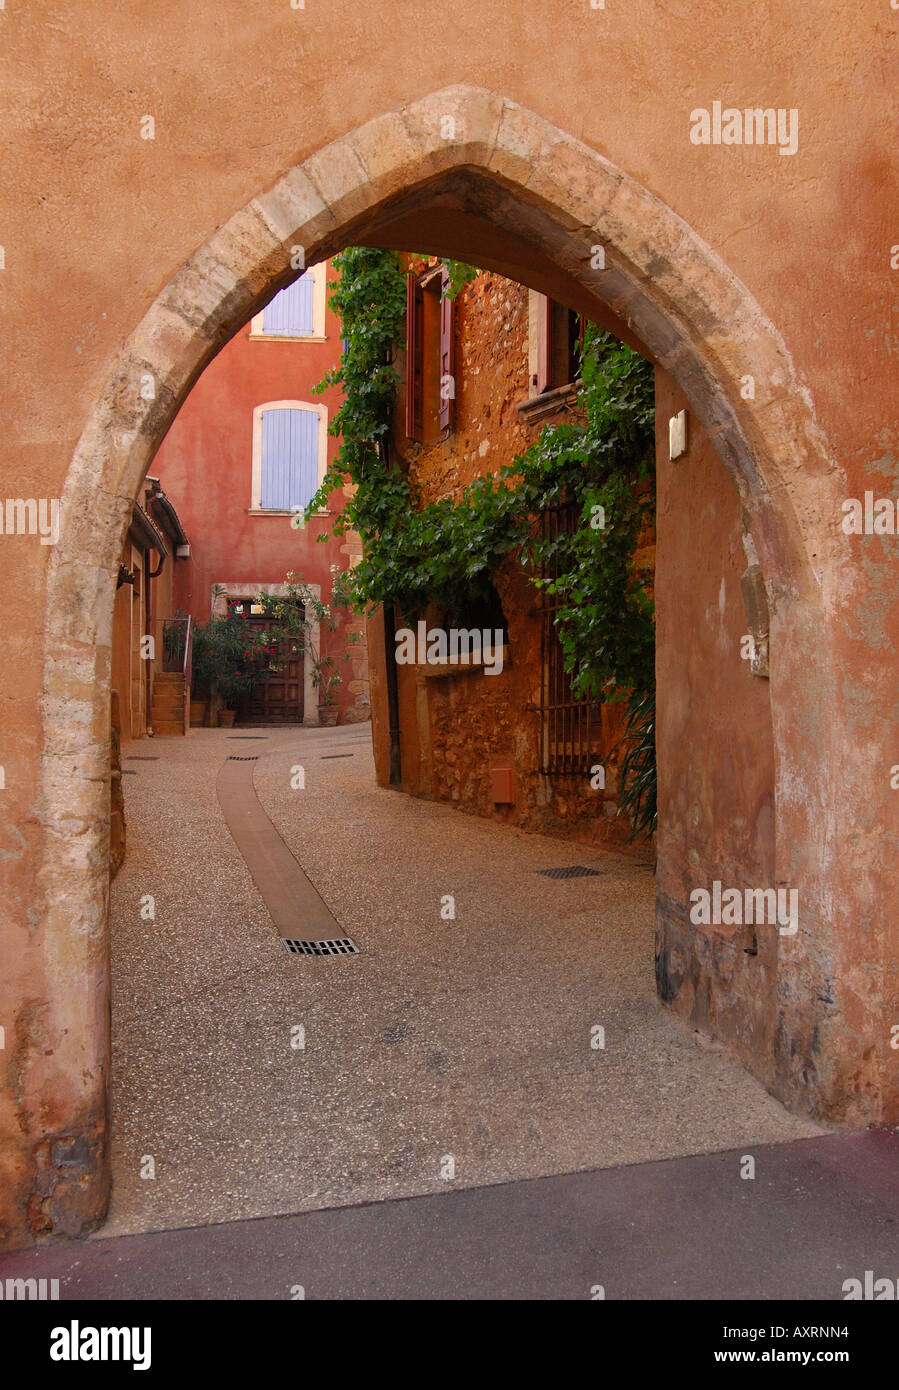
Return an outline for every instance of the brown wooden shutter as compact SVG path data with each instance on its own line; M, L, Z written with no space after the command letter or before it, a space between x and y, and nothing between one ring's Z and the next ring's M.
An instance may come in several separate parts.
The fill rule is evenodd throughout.
M444 270L441 283L440 330L440 397L439 426L441 430L450 429L454 420L455 391L454 368L454 301L445 296L449 279L448 272Z
M553 354L552 313L553 303L547 296L540 293L537 297L537 348L536 391L538 395L552 386L552 358Z
M406 434L410 438L421 442L423 437L423 319L424 315L423 292L417 277L410 272L407 277L406 350Z

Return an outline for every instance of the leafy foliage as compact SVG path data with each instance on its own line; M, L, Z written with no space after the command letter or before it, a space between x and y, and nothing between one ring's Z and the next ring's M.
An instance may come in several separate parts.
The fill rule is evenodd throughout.
M260 593L256 599L278 636L289 639L296 652L310 656L313 685L320 691L322 703L329 703L343 679L336 669L337 661L334 655L323 650L321 643L339 627L333 607L348 607L345 572L336 565L331 565L332 605L325 603L308 584L291 572L286 577L285 594ZM316 627L319 633L319 644L314 639ZM343 662L349 661L349 654L344 651Z
M330 305L342 322L345 345L340 361L313 390L318 395L330 386L342 387L345 399L329 424L329 432L341 439L339 449L306 513L307 522L313 511L325 509L329 494L349 482L359 488L332 525L337 535L352 527L365 537L378 537L403 506L411 505L408 484L399 467L389 465L388 439L398 376L392 364L393 353L402 340L405 318L405 280L396 252L353 246L333 259L340 278L331 283Z
M655 687L646 693L632 692L628 704L625 734L620 743L625 749L620 766L619 813L623 813L630 818L632 840L642 834L651 835L655 830L657 822L657 773L655 739Z
M446 260L445 264L448 272L448 281L445 292L448 299L455 299L463 287L473 281L480 273L478 268L462 261Z
M266 670L274 648L253 630L240 615L230 613L214 617L206 624L194 629L192 668L195 685L221 698L227 708L234 708L243 695L251 692Z
M581 364L583 422L548 427L529 450L497 474L476 478L459 497L423 503L404 472L391 460L388 446L397 376L391 362L404 328L405 286L401 264L394 252L351 247L334 261L340 275L330 301L342 320L346 346L341 362L316 389L340 384L346 397L330 428L342 438L337 455L306 515L324 506L329 492L348 483L356 487L334 529L357 528L366 543L363 558L346 579L350 599L358 608L392 602L409 621L421 615L429 602L437 601L451 622L491 593L494 573L507 558L514 557L557 599L556 623L566 668L578 697L629 700L628 751L623 762L621 804L628 806L635 829L655 827L654 698L654 608L637 556L641 532L654 507L654 397L652 366L609 334L591 325L586 332ZM551 540L541 539L537 520L544 510L556 505L577 506L581 524ZM455 263L450 280L461 286L475 269ZM539 578L541 567L559 575L551 582Z

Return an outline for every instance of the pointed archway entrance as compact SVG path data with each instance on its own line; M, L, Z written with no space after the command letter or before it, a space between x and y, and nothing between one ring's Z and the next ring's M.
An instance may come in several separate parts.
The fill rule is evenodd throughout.
M22 1078L34 1116L47 1089L55 1095L53 1128L64 1155L41 1188L52 1228L76 1231L103 1215L108 1175L105 1139L109 1041L107 973L108 709L112 592L122 536L142 479L181 402L213 354L299 269L356 242L407 244L491 266L537 287L564 286L568 299L599 319L611 312L680 385L734 480L767 587L773 653L771 700L776 767L776 874L800 891L802 926L776 953L772 1015L755 1057L756 1071L780 1097L817 1114L841 1114L850 1082L836 1040L835 972L853 904L835 900L826 831L839 792L828 772L840 756L839 735L825 715L820 572L834 542L823 521L837 493L824 440L780 336L748 291L675 213L610 162L535 114L489 91L452 87L373 120L313 154L232 216L177 271L132 333L95 402L68 471L48 590L41 807L44 836L42 883L48 1031L55 1043L51 1073L45 1065ZM726 1008L728 982L710 969L699 937L673 972L697 990L719 990ZM747 377L756 384L753 400L740 394Z

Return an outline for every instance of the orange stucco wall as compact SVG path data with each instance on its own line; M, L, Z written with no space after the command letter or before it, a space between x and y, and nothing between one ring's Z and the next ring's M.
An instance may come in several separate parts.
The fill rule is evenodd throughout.
M209 353L240 328L255 301L289 277L289 237L313 215L252 214L181 272L198 248L286 172L375 117L396 116L377 144L329 152L316 242L359 239L395 197L419 200L391 211L419 223L398 245L483 260L483 225L494 226L494 268L557 294L616 303L637 333L652 339L695 406L698 401L733 476L740 476L772 599L772 708L777 776L776 875L800 881L810 906L794 950L779 953L774 1058L759 1047L753 1064L779 1094L818 1113L864 1121L899 1115L898 1056L888 1045L898 1006L895 921L897 661L896 536L840 534L842 498L895 495L899 433L895 391L897 272L893 131L898 13L886 3L699 7L509 1L434 8L422 43L420 6L337 0L300 9L204 0L179 8L34 4L3 11L4 254L0 280L11 351L1 384L7 496L66 499L65 565L31 535L2 536L0 586L16 596L0 670L3 888L0 1013L6 1033L0 1096L0 1240L17 1243L43 1231L80 1231L102 1216L107 1187L105 1086L108 1072L104 851L108 838L108 699L114 572L145 442L152 448ZM691 143L690 112L719 100L798 111L799 150ZM456 162L480 167L484 179L428 218L426 181L457 157L438 128L447 105L477 132ZM133 409L132 361L165 362L165 385L150 409ZM613 273L588 284L591 235L600 225ZM489 104L500 97L517 104L499 146ZM414 152L403 162L400 113L414 108ZM748 361L756 378L754 401L739 394ZM447 97L453 82L482 93ZM262 249L245 255L251 225Z
M282 584L290 570L307 583L320 586L325 603L331 595L331 564L347 568L349 558L347 541L332 536L326 545L315 540L329 525L327 516L298 531L286 515L250 515L251 501L254 408L271 401L293 400L327 407L330 422L343 399L339 388L330 388L321 396L311 391L341 356L340 322L328 307L325 314L325 341L297 342L251 336L251 325L246 323L202 374L182 406L155 459L151 470L176 508L192 549L188 561L176 561L174 604L202 624L211 617L213 584L275 584ZM346 623L341 621L341 629L324 637L324 650L335 653L342 682L335 694L341 716L358 704L359 680L350 662L344 662ZM339 446L339 440L329 434L326 455L330 464ZM342 510L343 494L338 491L330 499L332 514Z

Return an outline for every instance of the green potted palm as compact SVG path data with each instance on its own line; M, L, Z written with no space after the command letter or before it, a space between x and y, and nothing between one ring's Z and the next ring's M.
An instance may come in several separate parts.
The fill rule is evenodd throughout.
M218 722L221 727L232 727L240 697L253 690L266 666L260 657L261 645L249 634L244 619L230 613L222 616L214 616L209 623L196 629L193 653L193 677L197 687L208 691L214 705L218 704Z

